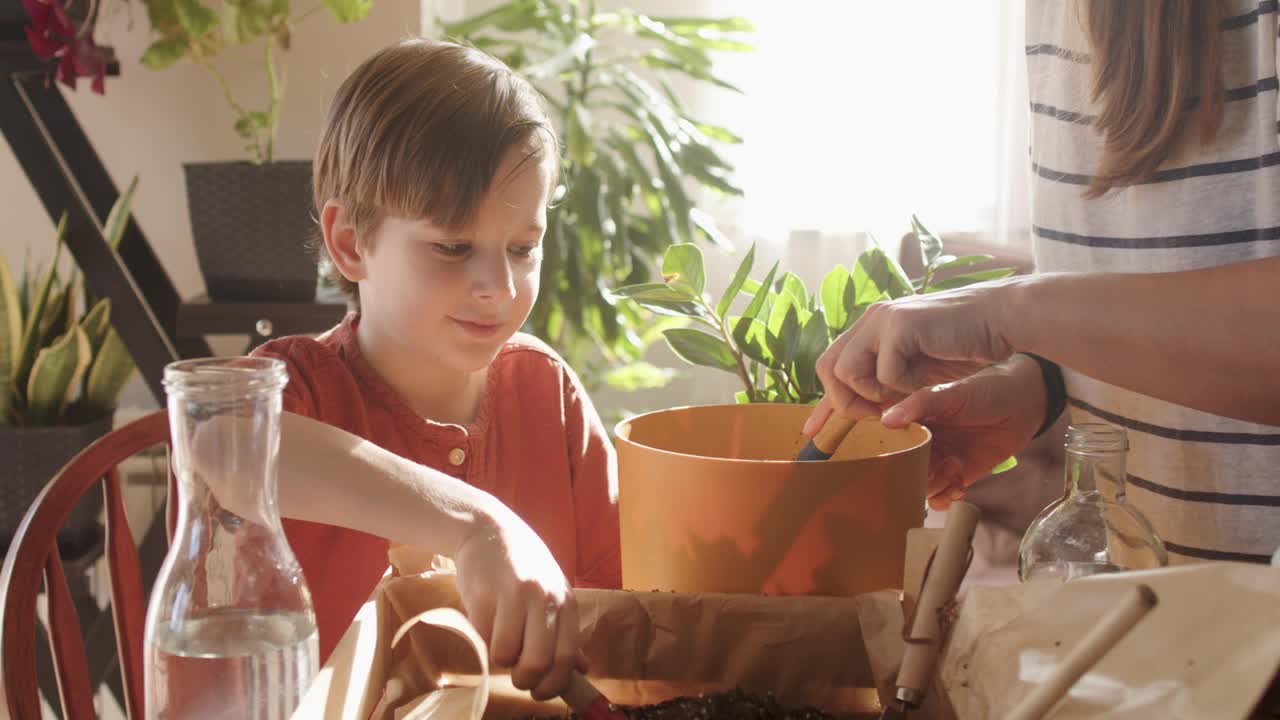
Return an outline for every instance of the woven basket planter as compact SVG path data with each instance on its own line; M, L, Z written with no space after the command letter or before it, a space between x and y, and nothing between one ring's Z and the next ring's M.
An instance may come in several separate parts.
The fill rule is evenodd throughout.
M57 472L82 450L112 428L112 416L108 416L86 424L42 427L0 427L0 458L6 459L0 469L0 549L7 550L28 508ZM104 497L100 492L88 492L78 503L58 534L58 544L65 557L76 557L95 543L99 533L99 517Z
M318 268L307 243L316 230L312 212L311 161L279 161L258 166L247 162L192 163L184 165L190 219L199 265L211 299L219 301L242 301L311 302L315 296Z

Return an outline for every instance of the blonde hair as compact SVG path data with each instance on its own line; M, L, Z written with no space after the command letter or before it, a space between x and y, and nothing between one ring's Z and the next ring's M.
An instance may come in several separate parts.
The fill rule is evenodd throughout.
M364 61L340 86L331 105L313 162L313 191L317 214L331 198L343 203L361 241L366 241L386 216L426 219L445 228L458 229L470 223L508 150L541 136L521 163L543 160L545 152L559 153L555 132L535 89L498 60L477 49L446 42L412 38L383 49ZM329 263L324 263L330 280L358 305L358 288ZM328 259L322 240L318 245L322 261Z
M1105 142L1098 171L1085 192L1087 197L1099 197L1112 188L1137 183L1149 178L1177 147L1194 116L1198 122L1200 143L1208 143L1214 138L1221 122L1224 101L1221 74L1221 4L1216 0L1087 0L1085 20L1092 48L1093 100L1102 106L1095 125Z

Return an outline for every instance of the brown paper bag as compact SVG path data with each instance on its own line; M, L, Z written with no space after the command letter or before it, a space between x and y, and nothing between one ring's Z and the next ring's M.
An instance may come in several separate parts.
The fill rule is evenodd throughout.
M855 603L851 598L801 597L580 590L575 592L592 682L616 703L631 705L653 703L679 696L739 688L756 693L772 693L786 706L813 706L848 715L877 712L879 707L863 647ZM483 645L461 618L454 579L449 573L429 572L415 576L384 578L308 692L294 718L351 718L381 720L478 717L472 709L483 706L485 720L499 720L533 714L563 714L568 710L561 702L537 703L511 686L507 676L488 672Z
M307 692L293 717L332 720L416 720L439 717L481 720L491 688L486 646L462 613L452 574L429 572L421 575L402 577L387 573L374 591L373 597L364 605ZM449 687L444 680L448 668L465 668L474 680L465 688Z

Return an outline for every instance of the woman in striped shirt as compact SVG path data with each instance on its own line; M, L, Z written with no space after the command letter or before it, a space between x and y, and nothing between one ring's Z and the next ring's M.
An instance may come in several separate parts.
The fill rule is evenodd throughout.
M1130 437L1128 497L1151 518L1176 563L1200 560L1267 561L1280 544L1280 135L1277 84L1277 2L1174 0L1028 0L1027 47L1033 174L1033 238L1039 274L876 305L819 360L818 372L828 392L806 429L814 430L832 407L853 415L882 413L886 426L925 421L936 435L930 487L934 508L944 507L1054 421L1065 405L1076 422L1102 421L1125 427Z

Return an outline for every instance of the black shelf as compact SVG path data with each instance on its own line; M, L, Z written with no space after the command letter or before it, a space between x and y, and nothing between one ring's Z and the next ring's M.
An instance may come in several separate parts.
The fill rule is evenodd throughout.
M274 337L299 334L311 334L324 331L339 323L348 311L347 305L342 298L320 299L312 303L211 301L207 296L200 296L179 304L177 318L177 332L182 336L201 335L249 335L251 348Z

